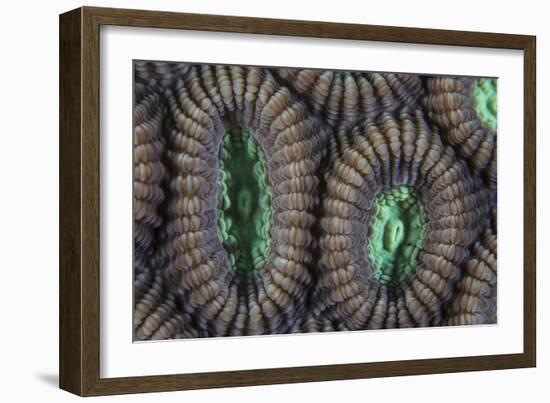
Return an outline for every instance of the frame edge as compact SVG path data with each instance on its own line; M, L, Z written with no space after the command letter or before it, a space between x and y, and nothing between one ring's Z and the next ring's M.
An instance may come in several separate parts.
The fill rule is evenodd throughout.
M344 23L329 21L321 21L225 15L132 9L87 6L82 9L106 25L126 25L126 26L223 32L308 37L332 39L366 40L401 43L414 43L459 46L522 49L529 36L527 35L425 28L351 23ZM403 30L407 30L407 36L403 35Z
M82 333L81 323L82 319L81 290L82 281L81 268L81 106L82 40L81 36L82 20L81 8L59 15L59 65L59 178L60 182L59 193L59 313L59 388L78 395L82 395Z
M536 113L536 36L527 36L524 43L524 156L524 280L524 349L523 354L525 361L526 367L536 367L536 237Z

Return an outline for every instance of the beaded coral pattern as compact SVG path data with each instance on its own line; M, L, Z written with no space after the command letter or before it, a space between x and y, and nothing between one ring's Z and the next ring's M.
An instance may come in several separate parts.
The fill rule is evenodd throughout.
M134 62L134 339L141 340L360 330L387 328L462 325L496 323L497 258L496 254L497 150L497 79L486 78L420 76L412 74L253 67L138 61Z

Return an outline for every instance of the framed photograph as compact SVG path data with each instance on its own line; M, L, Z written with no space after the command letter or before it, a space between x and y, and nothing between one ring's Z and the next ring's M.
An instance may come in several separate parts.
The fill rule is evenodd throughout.
M60 15L60 388L82 396L532 367L536 364L535 281L536 261L535 36L83 7Z

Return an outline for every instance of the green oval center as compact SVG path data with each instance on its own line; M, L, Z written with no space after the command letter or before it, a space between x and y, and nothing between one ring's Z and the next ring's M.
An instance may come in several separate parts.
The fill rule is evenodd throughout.
M367 243L367 254L374 268L374 278L381 283L395 286L400 284L411 272L414 268L426 234L425 210L415 191L407 185L382 191L378 196L375 201L369 226L369 235Z
M254 273L265 264L268 254L272 216L271 204L272 192L268 179L265 158L263 152L249 131L242 129L236 129L224 134L220 153L219 174L218 181L220 192L220 205L218 221L218 233L231 262L237 271L249 274Z
M484 79L479 79L474 82L473 91L473 96L475 99L475 110L478 117L485 127L493 130L497 130L497 111L498 107L497 102L497 84L496 79Z

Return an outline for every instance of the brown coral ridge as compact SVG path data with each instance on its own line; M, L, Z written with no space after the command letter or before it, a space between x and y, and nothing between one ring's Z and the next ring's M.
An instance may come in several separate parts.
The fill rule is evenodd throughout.
M329 332L346 331L351 330L345 326L345 324L340 321L332 321L326 318L317 316L309 312L308 314L304 315L303 320L297 321L292 328L290 332L293 333L312 333Z
M134 296L135 306L133 319L134 323L134 338L139 341L146 340L161 340L179 338L196 338L209 336L206 332L202 332L193 325L192 319L189 315L184 313L180 298L174 293L169 280L161 270L146 268L135 277L134 284Z
M293 96L287 88L280 86L267 69L202 65L191 66L173 91L169 89L165 92L169 113L166 135L167 141L167 156L171 179L167 203L166 241L162 254L168 263L166 269L182 300L185 312L195 320L200 330L215 336L286 333L302 315L311 283L312 248L315 242L311 229L317 219L312 213L318 203L318 172L326 135L318 122L307 113L306 107ZM236 128L248 129L265 155L269 180L272 188L273 220L270 233L271 239L263 267L252 276L241 275L232 265L219 237L217 226L220 190L218 184L220 149L223 133Z
M369 120L351 129L340 128L330 150L332 161L327 173L327 192L323 201L324 215L321 221L323 232L320 243L322 254L319 264L314 314L330 321L338 321L351 330L402 327L441 325L444 320L442 306L453 297L454 286L461 274L460 267L469 255L469 249L482 230L489 208L489 193L477 176L471 174L466 164L456 157L452 147L444 145L437 132L430 129L421 111L409 112L403 109L397 117L385 112L378 120ZM370 219L375 198L383 189L391 189L403 185L411 187L420 195L427 213L427 232L413 272L397 286L382 284L373 278L373 267L366 252Z
M151 87L158 87L164 89L173 88L178 78L182 77L189 68L189 65L184 63L163 62L155 61L136 61L134 63L134 77L135 81Z
M166 170L161 160L165 147L165 143L162 133L162 121L164 117L165 111L161 95L152 88L138 82L135 86L135 104L133 112L134 125L133 138L134 143L133 158L134 173L133 177L134 229L134 264L136 272L142 272L155 252L155 244L154 239L155 231L163 223L159 213L159 208L164 199L164 192L162 188L162 182L166 174Z
M453 146L459 155L466 160L473 171L481 173L486 183L492 190L496 190L497 180L497 132L484 126L475 111L475 99L472 92L474 80L472 78L447 76L443 77L430 77L426 79L426 95L422 100L429 117L441 130L444 141Z
M383 112L392 112L404 107L413 106L422 94L422 83L418 75L399 73L353 72L326 70L282 68L275 70L279 78L303 99L314 113L322 115L326 124L333 128L341 126L350 128L362 119L375 117Z
M472 246L472 254L463 267L463 276L456 286L457 290L448 310L448 316L444 322L448 325L468 325L491 324L497 324L497 237L493 227L489 225L478 241Z

